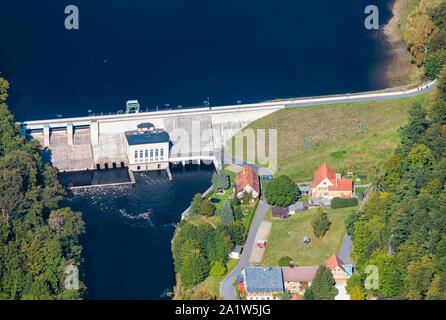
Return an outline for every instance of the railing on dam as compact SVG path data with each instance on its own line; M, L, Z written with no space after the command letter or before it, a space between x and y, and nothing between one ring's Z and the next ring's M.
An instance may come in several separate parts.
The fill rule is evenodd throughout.
M433 90L437 84L435 80L412 89L406 90L397 90L387 89L380 92L374 92L354 94L333 95L329 96L300 98L279 100L248 104L239 104L226 106L204 107L192 108L194 107L164 110L150 111L137 113L125 114L120 113L116 114L105 114L71 118L30 121L26 121L19 123L25 130L39 130L45 127L54 128L63 128L72 123L73 127L85 126L89 126L94 122L101 121L118 121L142 118L151 118L172 117L185 115L204 114L212 114L238 112L285 108L336 103L365 101L400 98L408 97L424 93Z

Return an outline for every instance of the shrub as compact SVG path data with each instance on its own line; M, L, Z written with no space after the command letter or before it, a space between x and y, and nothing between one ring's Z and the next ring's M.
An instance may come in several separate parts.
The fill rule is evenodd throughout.
M358 199L356 198L333 198L331 201L331 208L336 209L350 207L354 207L358 205Z
M214 262L212 267L210 270L210 275L215 277L219 277L224 275L226 272L226 268L222 262L221 261L218 261Z
M343 156L347 154L347 152L343 150L341 151L339 151L331 153L331 156L335 158L339 158L338 159L345 157Z
M279 259L279 266L282 267L286 267L290 265L290 261L294 260L290 257L288 256L284 256Z

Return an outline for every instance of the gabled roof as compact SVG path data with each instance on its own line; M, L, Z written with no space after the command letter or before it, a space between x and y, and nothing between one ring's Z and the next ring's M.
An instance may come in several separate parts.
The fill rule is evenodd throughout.
M353 179L337 179L335 171L331 168L325 163L314 172L314 185L311 186L316 187L326 179L328 179L333 184L327 186L329 191L353 191Z
M282 268L283 278L284 282L312 282L313 279L318 269L318 266L297 266L295 267L286 267Z
M353 180L351 179L337 179L336 183L337 183L336 185L332 186L328 186L328 190L333 191L352 191L353 189Z
M320 184L321 182L327 178L329 179L332 184L335 184L336 180L336 176L335 171L331 168L325 163L323 165L314 172L314 178L315 184L316 186Z
M242 192L244 188L248 185L250 185L252 189L256 191L258 193L260 193L259 182L259 178L257 174L252 168L247 165L244 168L236 174L235 182L236 184L236 193Z
M251 292L283 292L284 288L283 286L282 269L278 268L269 267L267 268L245 268L246 282L246 291Z
M334 254L330 258L325 261L325 266L331 270L329 271L331 271L337 267L341 268L345 273L345 269L343 267L344 263L345 264L338 256Z

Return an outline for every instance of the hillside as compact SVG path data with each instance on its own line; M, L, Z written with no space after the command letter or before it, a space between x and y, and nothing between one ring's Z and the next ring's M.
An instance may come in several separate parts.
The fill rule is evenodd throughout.
M254 122L245 129L278 129L278 153L279 173L287 175L297 182L311 181L314 170L324 162L328 162L332 168L339 172L372 173L384 163L393 153L399 142L398 129L407 123L407 110L416 102L426 105L431 94L425 94L415 97L400 99L305 107L284 109L267 116ZM306 136L310 146L310 153L306 152L303 135ZM365 132L361 134L358 125L359 120L362 124Z

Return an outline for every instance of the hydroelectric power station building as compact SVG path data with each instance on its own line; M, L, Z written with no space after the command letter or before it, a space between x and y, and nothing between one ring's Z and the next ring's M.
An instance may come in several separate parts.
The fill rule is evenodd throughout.
M142 123L137 126L137 130L129 131L124 132L127 144L126 147L127 160L130 171L150 171L167 169L169 166L169 153L170 141L169 134L165 131L161 129L156 129L153 123Z

